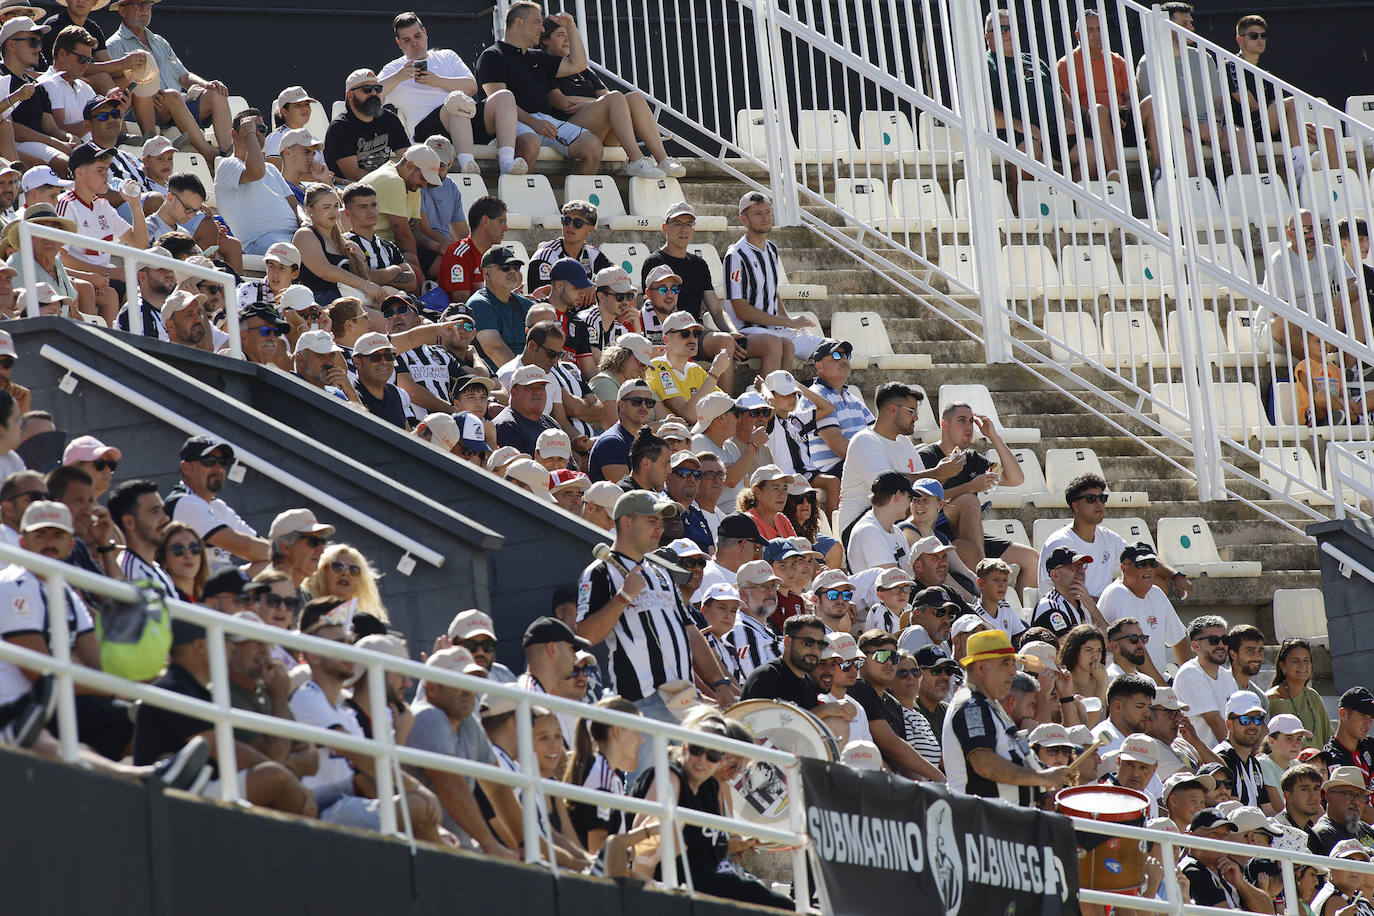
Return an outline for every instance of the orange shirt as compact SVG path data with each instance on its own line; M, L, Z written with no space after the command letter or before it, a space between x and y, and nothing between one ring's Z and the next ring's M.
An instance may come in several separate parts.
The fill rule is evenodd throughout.
M1324 391L1327 395L1329 407L1327 412L1340 408L1338 404L1331 403L1344 395L1345 387L1344 373L1339 366L1333 363L1325 363L1310 357L1301 361L1294 369L1294 391L1299 417L1304 419L1308 411L1312 406L1312 400L1308 388L1309 378L1313 393Z
M1096 103L1104 105L1111 109L1121 109L1129 106L1130 71L1123 57L1113 52L1110 56L1117 102L1112 101L1113 84L1109 82L1105 66L1107 57L1092 61L1092 85ZM1088 106L1088 80L1083 67L1083 52L1081 48L1075 48L1070 55L1060 59L1057 65L1057 74L1060 87L1076 100L1082 109ZM1068 60L1071 55L1075 65L1074 83L1070 81Z
M795 537L796 533L789 519L783 513L777 513L770 522L765 522L756 506L748 511L748 516L754 520L762 536L769 540L781 537Z

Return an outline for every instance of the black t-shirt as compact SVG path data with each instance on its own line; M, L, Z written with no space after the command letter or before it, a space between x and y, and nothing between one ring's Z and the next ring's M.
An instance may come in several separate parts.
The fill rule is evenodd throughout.
M945 490L966 484L974 478L990 470L991 464L984 455L970 449L964 465L960 472L943 484ZM947 456L937 441L918 448L917 453L926 469L933 468Z
M52 113L52 105L45 87L36 84L34 94L13 109L13 121L40 133L46 133L42 124L43 115ZM15 74L6 67L0 64L0 75L7 75L11 77L11 92L28 82L37 82L24 74Z
M1334 734L1321 749L1327 759L1327 765L1332 768L1339 766L1357 766L1365 773L1367 783L1374 775L1374 737L1367 737L1361 740L1355 748L1347 749Z
M156 762L166 755L176 753L195 735L213 729L212 723L145 703L138 706L134 736L134 764L147 765ZM211 692L196 680L186 669L175 663L169 663L166 672L153 682L153 686L201 700L212 701Z
M682 278L682 288L679 294L677 309L688 312L697 320L701 320L704 292L712 288L709 267L703 258L690 252L683 258L670 257L662 248L650 255L644 262L641 273L641 286L646 286L649 274L659 265L666 264Z
M755 669L748 678L741 695L741 699L763 698L790 702L806 710L813 709L819 705L817 686L809 675L797 676L787 666L783 658L778 658Z
M1239 894L1216 873L1189 855L1182 860L1181 867L1189 882L1190 892L1195 905L1234 908L1239 907Z
M490 83L502 83L515 97L518 107L530 113L545 112L549 109L548 94L553 87L562 58L537 48L523 50L499 39L494 45L484 50L476 62L475 77L480 87Z
M355 385L355 389L364 407L371 413L403 430L408 429L406 416L399 390L393 385L387 382L381 400L375 397L360 383Z
M847 696L857 702L864 710L870 723L877 721L886 721L898 738L907 741L905 719L900 702L885 691L881 697L870 683L861 677L847 690Z
M573 75L556 79L554 87L568 97L595 98L606 89L604 82L589 67ZM550 109L550 113L561 117L563 113Z
M398 116L386 108L370 122L362 122L350 109L346 109L329 123L324 140L324 154L327 167L338 174L338 160L356 155L359 167L365 175L390 161L393 154L399 154L409 147L410 140Z
M48 27L49 31L42 35L42 52L39 69L44 70L52 64L53 47L58 36L62 29L75 24L66 8L61 8L53 15L43 20L40 25ZM107 50L105 31L95 21L93 17L88 16L85 22L81 25L96 41L95 52Z

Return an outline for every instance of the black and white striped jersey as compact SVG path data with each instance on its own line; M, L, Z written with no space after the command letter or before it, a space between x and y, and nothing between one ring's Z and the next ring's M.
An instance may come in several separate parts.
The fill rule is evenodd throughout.
M758 620L738 610L735 625L727 637L735 649L745 678L757 668L782 656L782 640L770 624Z

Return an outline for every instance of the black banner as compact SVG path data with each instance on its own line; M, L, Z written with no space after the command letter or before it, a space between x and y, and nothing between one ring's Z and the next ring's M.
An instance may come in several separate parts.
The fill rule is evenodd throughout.
M1078 911L1077 849L1070 821L1065 817L988 801L876 771L859 771L809 758L801 758L806 805L806 825L833 911L839 916L885 916L927 900L939 907L922 906L921 912L933 916L1074 916Z

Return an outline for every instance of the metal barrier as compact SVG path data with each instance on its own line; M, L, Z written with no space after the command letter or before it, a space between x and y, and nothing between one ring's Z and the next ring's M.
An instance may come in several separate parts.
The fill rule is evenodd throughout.
M65 245L106 252L122 257L125 273L126 299L131 309L139 305L137 274L140 265L163 268L220 285L224 292L230 355L238 360L243 358L239 326L235 280L231 274L195 265L116 242L68 232L28 221L19 220L19 249L24 276L32 278L35 274L32 241L35 237L61 242ZM38 317L40 313L35 282L29 282L24 292L24 306L28 317Z
M983 346L988 361L1020 364L1124 435L1158 437L1144 446L1196 481L1199 500L1239 498L1291 528L1248 490L1256 486L1314 519L1329 514L1306 491L1330 497L1322 453L1325 441L1368 437L1361 408L1336 421L1305 422L1298 405L1321 398L1324 373L1293 382L1294 359L1267 333L1269 319L1320 342L1357 388L1374 365L1363 305L1337 300L1329 320L1277 296L1267 275L1272 244L1301 207L1315 211L1315 240L1332 244L1340 217L1371 217L1374 130L1132 0L1107 0L1097 15L1104 54L1121 53L1127 80L1110 67L1078 77L1069 57L1053 92L1042 93L1041 78L1087 34L1084 0L1015 0L987 33L978 6L956 1L838 4L822 0L679 0L667 8L641 0L576 0L572 5L596 72L635 87L686 128L675 139L746 185L772 191L779 225L800 224L882 276L929 315L945 318ZM1023 124L1022 136L1040 135L1042 150L1002 127L994 97L1009 111L1035 112L1045 131ZM1227 79L1277 103L1273 114L1230 104ZM1205 100L1175 79L1175 49L1208 88ZM1290 285L1310 303L1324 294L1301 269ZM1337 268L1339 243L1315 252L1318 266ZM989 64L988 40L1018 67ZM1151 78L1143 88L1134 77L1137 59ZM1362 298L1370 295L1359 270L1354 282ZM1096 109L1098 91L1113 105Z
M250 621L170 598L165 602L174 617L206 628L212 700L207 702L88 668L71 659L65 586L124 601L139 600L139 589L21 549L0 543L0 564L18 563L45 579L52 654L46 655L0 640L0 658L25 669L56 674L58 732L64 760L78 761L75 696L76 684L214 722L216 758L234 760L236 727L373 757L378 797L385 800L405 791L398 767L406 765L483 779L522 790L524 858L530 864L540 863L540 808L544 795L660 818L663 884L674 888L679 882L677 826L687 824L755 837L791 848L794 887L799 911L810 904L803 799L798 762L790 753L524 689ZM386 709L385 672L515 701L520 773L496 766L396 745L389 716L376 716L371 739L232 708L225 638L232 633L299 651L343 660L366 667L371 708ZM791 803L787 828L767 826L679 807L672 792L655 801L604 792L540 777L532 739L532 706L642 732L653 744L653 768L659 786L668 786L668 743L685 742L776 766L783 771ZM396 807L385 803L379 807L382 832L397 833ZM237 779L220 778L220 799L232 803L239 800Z

